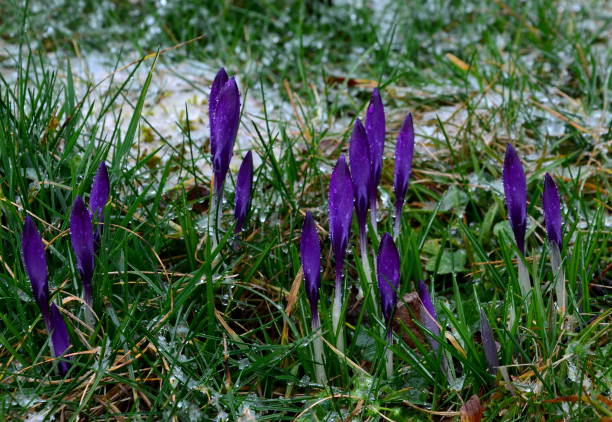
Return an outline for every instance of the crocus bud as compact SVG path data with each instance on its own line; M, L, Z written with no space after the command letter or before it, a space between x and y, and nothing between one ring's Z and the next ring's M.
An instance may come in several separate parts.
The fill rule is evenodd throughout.
M494 374L499 366L499 361L497 355L497 349L492 330L491 329L486 315L481 308L480 315L480 329L483 347L489 370L490 374Z
M517 246L523 255L525 254L525 238L527 219L526 203L527 199L526 186L526 179L524 171L519 158L512 144L508 144L505 155L503 170L503 183L507 208L510 222L514 235Z
M313 315L318 318L317 305L319 298L319 290L321 279L321 264L320 260L321 254L320 245L316 225L311 213L307 212L303 225L302 230L300 246L300 254L304 277L304 284L307 296L309 300Z
M55 357L61 357L70 345L69 336L65 322L54 303L49 305L50 294L48 284L48 273L45 255L44 245L36 227L30 216L26 216L22 237L22 248L24 265L30 281L35 300L41 311L46 328L51 341L51 346L52 352ZM61 361L58 368L61 375L65 374L69 368L69 362Z
M562 229L561 231L562 221L560 203L557 187L553 179L547 172L545 178L543 195L542 198L545 222L548 238L550 242L556 244L560 251L562 247Z
M94 269L94 236L92 222L92 217L80 196L77 196L72 208L70 220L70 231L72 246L76 257L77 265L83 284L84 290L84 300L90 306L92 306L92 281Z
M366 112L365 127L369 144L369 148L371 164L370 183L370 197L373 204L376 204L376 190L381 177L385 138L385 115L384 108L378 88L374 88L369 105Z
M439 336L440 330L437 314L425 283L421 280L419 281L418 292L421 302L420 315L421 322L428 331L432 333L435 337ZM438 348L438 342L434 337L428 336L428 341L433 349L437 352Z
M349 145L349 155L354 197L355 208L360 230L363 234L365 232L367 212L369 207L370 177L371 168L368 138L364 127L358 118L355 123Z
M394 235L396 239L399 234L400 222L403 205L408 188L409 180L411 174L414 148L414 131L412 115L409 113L406 117L399 133L395 153L394 183L395 199L395 222Z
M343 267L343 263L349 237L353 210L353 190L350 173L343 154L341 155L336 164L332 173L329 188L329 222L332 247L335 259L336 277L341 276Z
M89 204L89 207L94 218L99 219L101 218L104 208L109 199L110 185L106 164L103 161L99 166L97 171L94 177L91 189Z
M387 326L391 327L392 316L397 303L397 293L399 288L400 274L400 261L398 252L391 236L386 232L382 238L377 257L377 268L378 286L380 294L383 315L385 319Z
M212 156L214 157L216 152L217 143L215 138L216 134L215 127L216 122L215 115L219 95L224 85L228 82L229 78L224 68L221 68L218 72L213 82L210 93L208 106L209 110L210 139L210 144Z
M211 150L213 157L213 169L215 180L215 193L220 196L221 194L233 152L233 148L238 129L240 118L240 96L236 82L234 78L230 78L221 88L216 98L216 102L211 118L211 128L214 133L211 139ZM212 98L213 102L215 102L215 98Z
M236 185L235 202L234 214L236 222L235 233L239 233L241 231L250 207L252 191L253 175L253 162L252 153L250 150L245 157L241 165L238 173Z

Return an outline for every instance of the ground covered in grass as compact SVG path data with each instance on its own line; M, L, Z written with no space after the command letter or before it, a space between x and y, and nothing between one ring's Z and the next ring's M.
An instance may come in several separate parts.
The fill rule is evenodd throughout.
M612 419L610 204L612 131L611 90L612 8L607 1L265 1L118 1L4 1L0 21L0 381L0 420L363 420L374 421L429 420L608 420ZM401 262L398 308L394 319L393 374L387 377L385 327L374 301L360 299L359 287L366 287L355 218L345 263L344 350L338 350L331 322L334 275L327 210L331 170L342 153L346 155L355 118L363 119L374 86L380 90L386 113L385 157L378 193L378 234L393 232L393 170L397 135L406 114L412 112L416 134L413 169L397 243ZM220 232L210 229L212 167L209 138L208 99L212 80L221 65L238 80L243 112L228 178ZM101 161L108 166L112 194L103 214L103 231L95 257L93 321L87 313L70 236L70 213L77 194L88 200L93 177ZM48 346L47 334L22 261L22 235L26 214L31 216L45 244L51 294L69 328L71 369L61 378ZM312 351L311 310L304 291L299 249L301 229L307 210L315 217L321 242L323 270L319 304L327 385L317 383ZM504 200L502 165L508 142L515 146L527 176L526 262L533 288L527 299L521 293L517 276L516 248ZM559 189L563 222L562 257L568 295L567 314L558 313L541 200L545 173L551 173ZM232 235L236 172L247 151L253 151L255 164L254 190L249 220L239 237ZM418 281L426 281L442 331L435 337L421 316ZM501 368L489 373L483 345L480 311L489 318ZM369 225L368 254L372 268L380 239Z

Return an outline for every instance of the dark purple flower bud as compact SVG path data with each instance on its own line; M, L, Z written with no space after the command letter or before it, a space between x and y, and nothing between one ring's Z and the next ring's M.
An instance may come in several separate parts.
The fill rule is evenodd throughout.
M72 246L75 253L78 268L84 287L84 300L88 305L92 306L92 282L94 267L94 238L92 222L92 217L80 196L77 196L72 208L70 220L70 230Z
M61 357L71 345L67 327L65 322L59 310L55 304L51 304L51 308L50 323L48 329L50 333L53 352L55 357ZM70 366L70 364L64 360L59 362L58 369L62 376L66 374Z
M438 323L438 318L432 301L425 283L421 280L419 281L418 292L421 302L420 315L421 322L427 330L431 332L435 337L439 336L440 330ZM438 350L438 341L434 338L428 335L428 340L432 348L436 351Z
M371 166L368 140L368 136L363 125L359 119L357 119L354 126L349 145L349 150L350 168L353 185L355 207L360 230L365 231L367 212L369 207L370 175Z
M344 155L341 155L336 164L332 173L330 182L328 203L329 209L329 218L330 234L335 261L336 274L336 278L341 277L344 259L349 237L352 218L353 206L353 190L350 172L345 160Z
M370 185L370 195L374 202L376 197L376 189L381 177L385 138L385 117L384 108L378 88L374 88L366 114L365 127L369 144L369 148L371 164Z
M300 254L304 277L304 282L306 293L310 303L313 315L318 314L317 309L317 305L319 297L319 290L321 278L321 264L320 260L321 254L320 245L316 225L311 213L307 212L303 225L302 230L300 246Z
M49 300L48 273L45 255L45 250L44 245L35 224L29 215L26 217L22 237L22 248L24 265L32 287L34 298L40 309L46 324L49 320Z
M400 261L398 252L391 236L386 232L382 238L377 257L377 268L378 286L380 294L383 315L389 328L391 325L391 319L397 303L397 293L399 288L400 274Z
M253 177L253 162L252 153L250 150L245 157L240 167L237 178L236 186L234 216L236 221L235 234L241 231L249 209L251 201Z
M480 329L483 347L485 355L488 365L490 374L494 374L499 366L499 361L497 355L497 349L495 340L486 315L481 308L480 315Z
M240 96L235 79L232 76L221 89L218 95L217 102L214 112L214 134L213 138L215 144L213 156L213 168L215 179L215 193L220 194L222 190L232 156L233 148L239 125L240 117Z
M525 255L525 238L527 219L526 202L527 198L526 183L526 177L519 158L512 144L508 144L506 150L503 171L503 182L505 197L510 223L514 234L518 249Z
M208 103L209 111L210 139L211 151L214 158L216 152L215 125L215 113L218 101L218 98L222 88L228 82L229 78L224 68L221 68L218 72L213 82L209 98L209 105Z
M395 232L399 232L399 221L401 217L401 213L408 188L409 180L411 174L414 148L414 131L412 115L409 113L406 117L399 133L395 153L395 158L394 179L396 224L397 228Z
M545 178L543 195L542 197L544 214L546 227L549 241L555 243L561 251L562 243L562 229L561 231L562 221L560 203L557 187L552 177L546 172Z
M99 219L101 218L104 208L109 198L110 185L108 173L105 163L103 161L99 166L94 178L91 189L89 204L89 207L94 218Z

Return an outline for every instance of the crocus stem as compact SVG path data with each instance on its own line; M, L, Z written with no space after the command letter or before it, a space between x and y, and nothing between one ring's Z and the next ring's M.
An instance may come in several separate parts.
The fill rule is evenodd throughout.
M377 203L375 195L374 195L370 202L370 211L371 223L374 234L376 238L378 238L377 225Z
M335 291L334 299L332 311L332 321L334 333L337 339L336 344L337 347L340 352L344 352L343 326L340 322L342 310L342 272L336 272L336 276Z
M517 256L518 272L518 279L521 292L523 298L528 305L529 300L528 296L531 290L531 286L529 274L526 265L524 261L524 257L520 255Z
M399 236L401 225L401 217L403 205L403 201L397 200L399 201L396 201L395 211L394 230L394 234L393 238L396 242Z
M557 244L553 242L550 242L550 253L551 263L556 282L555 287L557 302L558 309L561 314L565 314L567 303L565 285L565 279L564 270L562 264L561 256L559 248Z
M318 384L324 385L327 383L327 379L324 367L323 349L323 345L321 333L320 328L320 322L318 312L315 307L313 311L313 316L311 325L312 331L314 336L313 341L314 362L316 379Z
M372 275L369 262L369 258L367 254L367 246L366 248L367 241L365 227L360 232L360 252L362 265L364 273L366 278L367 288L367 293L370 298L372 302L374 313L378 314L376 297L375 297L372 279L371 275Z
M216 249L218 242L219 227L220 227L222 211L223 193L223 185L219 190L213 193L212 202L211 207L209 211L209 233L211 233L210 228L211 216L214 216L213 229L212 234L211 250Z
M385 354L386 364L386 368L387 378L391 378L393 374L393 352L391 348L393 341L392 331L389 326L387 334L387 342L388 342Z

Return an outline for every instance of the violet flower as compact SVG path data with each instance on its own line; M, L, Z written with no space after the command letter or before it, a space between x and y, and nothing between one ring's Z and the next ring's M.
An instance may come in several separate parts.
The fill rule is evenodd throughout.
M80 196L77 196L72 208L70 220L70 231L72 246L76 257L77 265L84 288L84 300L91 309L93 304L92 295L92 282L94 270L94 236L92 222L92 217Z
M437 339L440 335L440 329L439 320L426 284L420 279L418 287L418 293L421 301L420 312L420 319L425 328L432 334L427 334L427 340L434 352L438 355L439 349L439 344ZM442 371L447 373L450 379L452 378L452 374L450 373L444 353L441 353L441 367Z
M388 336L391 336L391 326L392 318L397 302L397 292L399 287L400 273L400 258L396 247L391 236L385 232L381 240L377 257L377 265L378 287L379 289L383 315L388 329Z
M508 144L506 150L503 168L503 183L506 202L510 224L513 231L516 243L520 253L517 260L519 284L523 298L529 303L528 297L531 290L531 285L528 271L524 261L525 253L525 238L527 222L527 217L526 204L527 198L526 177L519 158L512 144Z
M109 199L110 185L107 168L105 162L102 162L99 166L93 180L90 195L89 205L93 218L100 220L102 217L104 208Z
M23 260L26 271L30 280L35 301L39 307L50 339L50 345L52 353L55 357L61 357L70 346L70 342L67 328L65 322L55 304L49 305L50 296L48 284L48 271L46 262L44 245L35 224L29 216L26 216L22 237L22 244ZM64 360L59 362L58 368L61 375L65 375L69 368L69 363Z
M562 222L560 201L556 184L550 175L546 173L545 177L543 194L542 198L545 222L550 248L551 264L556 278L555 287L558 308L561 313L565 313L567 301L565 286L565 279L561 256L562 244Z
M370 206L371 212L371 224L376 234L377 228L377 188L381 177L385 138L386 129L385 128L385 117L384 108L378 88L374 88L366 114L365 127L369 143L370 158L371 164L369 191Z
M335 292L332 313L332 322L334 333L337 337L337 346L342 352L343 348L343 341L342 330L339 325L342 308L342 286L343 264L349 237L352 218L353 206L353 187L350 173L345 161L344 155L341 155L336 164L332 173L329 188L329 223L332 248L335 260Z
M317 377L317 381L321 384L325 384L327 380L323 364L323 353L322 340L319 331L320 327L320 323L317 305L319 298L319 291L321 280L321 264L320 260L321 254L319 239L315 223L311 213L307 212L306 217L303 224L300 245L300 255L304 278L304 284L307 296L311 307L312 319L311 327L316 336L313 340L315 371Z
M234 214L236 222L235 229L235 233L239 233L241 231L250 207L252 193L253 175L253 162L252 153L250 150L245 157L241 165L238 173L236 185Z
M352 178L355 208L360 232L360 239L365 240L367 211L369 206L370 180L370 172L371 168L370 157L370 148L366 131L361 121L357 119L354 125L349 145L349 151L350 169Z
M497 355L497 349L495 340L485 312L481 308L480 313L480 328L482 343L490 374L495 374L499 365L499 361Z
M406 117L402 126L399 132L395 153L394 183L395 199L395 211L394 238L397 239L400 231L402 210L409 183L410 176L412 171L412 165L415 139L412 115L409 113Z

